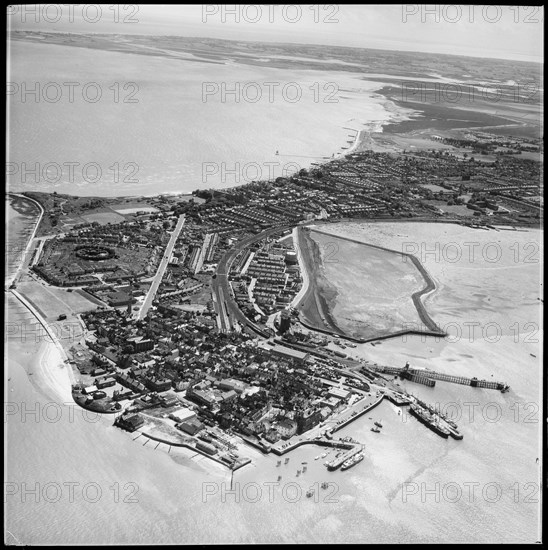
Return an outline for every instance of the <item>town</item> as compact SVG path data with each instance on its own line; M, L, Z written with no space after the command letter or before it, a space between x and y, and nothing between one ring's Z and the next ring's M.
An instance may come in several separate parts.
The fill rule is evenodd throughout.
M540 162L533 157L543 150L540 140L504 139L489 134L469 132L466 139L432 136L433 149L394 154L369 151L353 153L271 181L260 181L229 189L196 191L190 196L170 195L108 199L28 192L24 195L40 203L45 212L37 233L39 244L27 259L33 275L50 285L86 296L93 308L76 316L83 326L82 339L65 344L68 360L78 374L72 397L84 408L115 415L117 425L131 432L137 431L154 441L191 448L235 470L250 461L237 444L242 440L264 452L282 453L307 442L340 447L332 434L386 398L399 405L412 403L386 371L327 346L332 341L342 349L355 345L341 343L338 335L321 334L302 325L295 305L304 284L292 231L296 227L354 219L444 221L485 229L496 225L533 226L540 225L543 189L540 182ZM440 435L461 438L454 426L438 427L445 420L421 403L413 403L421 422L430 413ZM359 446L347 442L341 462L359 452ZM409 373L396 373L413 380Z

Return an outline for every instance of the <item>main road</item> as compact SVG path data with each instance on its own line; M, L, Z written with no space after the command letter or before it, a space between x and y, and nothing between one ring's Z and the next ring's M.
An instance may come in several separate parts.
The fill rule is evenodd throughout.
M136 318L140 320L146 316L158 289L172 254L176 242L185 221L185 215L181 215L178 220L176 227L172 233L169 243L167 245L156 274L152 282L151 286L141 307L137 314Z
M216 277L212 281L212 290L215 295L222 325L220 328L226 330L231 330L233 321L237 321L243 326L248 326L260 334L264 336L264 330L260 329L257 325L247 318L240 309L232 295L228 275L231 265L239 253L257 242L275 234L292 228L294 225L285 225L266 230L258 234L246 238L236 243L235 247L225 254L219 262L216 273Z

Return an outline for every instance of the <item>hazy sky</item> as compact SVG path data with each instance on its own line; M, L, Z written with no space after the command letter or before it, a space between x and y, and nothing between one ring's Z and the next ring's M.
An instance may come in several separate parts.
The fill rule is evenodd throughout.
M543 62L543 8L534 6L436 5L407 4L389 5L350 5L302 4L294 5L252 4L224 5L214 4L190 5L74 4L50 4L34 6L12 6L8 21L12 29L30 28L48 31L199 36L237 40L307 43L313 43L371 48L417 51Z

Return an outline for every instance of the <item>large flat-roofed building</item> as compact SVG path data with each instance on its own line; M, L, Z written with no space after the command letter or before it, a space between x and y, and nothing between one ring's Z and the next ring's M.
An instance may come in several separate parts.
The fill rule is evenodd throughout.
M275 354L281 356L288 359L292 359L296 360L300 362L305 362L308 358L310 354L303 352L277 344L270 348L269 349Z
M181 407L169 415L169 418L179 423L188 421L192 419L196 418L196 413L193 411L185 407Z
M333 387L329 389L328 394L329 396L344 400L345 400L349 397L350 393L351 392L338 388Z

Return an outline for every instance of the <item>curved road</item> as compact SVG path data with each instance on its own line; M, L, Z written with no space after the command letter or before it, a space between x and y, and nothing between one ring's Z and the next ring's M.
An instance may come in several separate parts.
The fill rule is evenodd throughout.
M266 230L258 234L246 238L238 242L235 247L225 254L219 262L216 273L216 278L212 280L212 289L216 298L218 310L221 320L221 329L231 330L232 323L235 319L243 326L248 326L263 336L264 331L246 317L240 309L233 296L228 278L228 274L231 266L236 257L240 252L261 240L265 238L292 228L294 225L285 225ZM227 322L229 326L225 326Z

